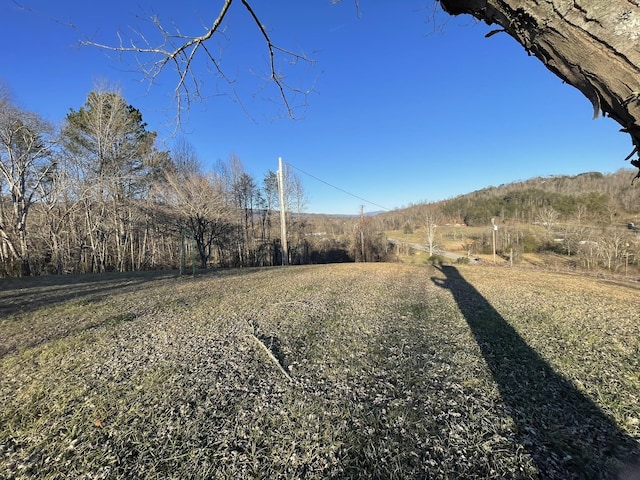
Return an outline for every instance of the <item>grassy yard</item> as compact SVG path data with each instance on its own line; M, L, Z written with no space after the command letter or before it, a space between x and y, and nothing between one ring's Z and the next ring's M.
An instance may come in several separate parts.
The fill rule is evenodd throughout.
M463 479L607 479L640 477L640 425L640 286L575 276L493 267L467 266L415 266L392 264L332 265L225 271L180 278L164 273L0 280L0 479L268 478Z

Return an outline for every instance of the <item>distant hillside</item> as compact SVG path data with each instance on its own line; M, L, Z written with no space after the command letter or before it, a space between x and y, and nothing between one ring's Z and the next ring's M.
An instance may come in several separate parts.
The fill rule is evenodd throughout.
M640 184L631 185L635 173L628 169L622 169L612 174L604 174L597 172L588 172L573 176L559 176L539 177L498 186L492 186L453 198L429 204L415 205L402 210L385 214L388 220L395 215L394 223L409 221L416 218L427 207L449 222L464 223L471 226L489 223L493 217L527 223L536 221L542 210L551 209L558 215L558 219L566 221L575 219L592 223L619 223L637 221L640 214Z

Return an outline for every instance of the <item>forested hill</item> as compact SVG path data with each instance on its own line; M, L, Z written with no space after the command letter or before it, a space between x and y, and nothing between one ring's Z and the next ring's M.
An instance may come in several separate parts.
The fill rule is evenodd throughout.
M451 220L472 225L488 223L492 217L496 217L529 223L535 221L543 209L552 209L564 220L582 220L599 223L618 223L634 221L640 213L640 184L632 185L633 171L625 168L611 174L604 174L597 172L590 172L572 176L561 176L539 177L494 187L489 187L450 199L445 200L432 205L443 215Z

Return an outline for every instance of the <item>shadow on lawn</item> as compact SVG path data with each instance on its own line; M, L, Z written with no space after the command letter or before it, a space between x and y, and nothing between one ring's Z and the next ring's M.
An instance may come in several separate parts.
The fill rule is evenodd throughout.
M527 448L535 463L541 478L549 479L590 478L596 479L615 478L620 469L620 465L629 465L632 459L637 459L640 453L640 447L636 441L620 430L613 420L605 415L594 402L582 394L566 379L554 371L550 365L531 348L517 332L481 294L452 266L443 266L439 268L446 278L432 278L435 284L451 291L477 342L494 379L498 386L507 411L517 426L520 442ZM626 479L640 478L637 470L619 477Z
M214 276L242 276L259 272L261 268L247 268L245 269L221 269L197 270L195 275L188 273L180 278L178 270L158 270L117 273L113 272L64 275L52 275L16 278L0 278L0 321L11 314L31 312L43 307L52 306L70 301L81 301L87 304L100 301L113 295L139 290L145 288L145 284L161 280L168 280L172 279L186 281Z
M36 310L43 307L51 306L73 300L80 300L90 303L100 300L114 294L137 290L143 283L157 279L153 277L105 273L103 274L88 274L68 276L59 275L43 277L12 279L12 283L0 284L0 319L14 313L24 313Z

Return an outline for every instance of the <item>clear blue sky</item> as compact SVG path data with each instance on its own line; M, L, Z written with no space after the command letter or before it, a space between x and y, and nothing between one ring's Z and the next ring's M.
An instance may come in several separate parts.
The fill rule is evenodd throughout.
M313 90L306 98L307 106L296 109L296 119L287 118L273 88L265 85L267 53L257 31L238 0L228 16L225 40L213 48L223 53L223 67L234 80L243 108L237 103L226 84L197 67L208 99L193 105L189 116L183 119L184 136L193 145L206 168L237 154L247 171L259 181L268 170L277 170L278 156L303 171L376 204L391 209L425 201L436 201L490 186L545 175L576 174L588 171L612 172L629 165L623 160L632 149L628 137L618 132L619 126L607 117L593 120L591 103L572 87L564 84L505 33L483 38L492 28L466 17L432 16L432 0L360 0L360 18L352 0L333 6L330 0L254 0L253 6L277 45L307 54L315 63L287 66L287 81L300 88ZM98 81L118 86L128 101L141 110L146 123L171 145L175 110L170 97L177 78L169 72L151 86L142 79L133 56L118 57L96 48L77 47L81 32L107 44L117 44L116 30L129 39L132 27L152 32L145 19L154 13L168 25L175 22L185 34L200 34L218 12L221 1L201 0L182 2L155 0L95 2L64 0L18 0L37 13L22 10L11 0L0 0L0 44L3 50L0 74L22 106L52 121L61 122L70 108L79 109ZM358 214L362 201L298 172L309 196L307 212ZM379 210L378 206L365 203L365 211ZM293 96L292 102L299 106L301 98ZM78 30L60 24L73 23Z

